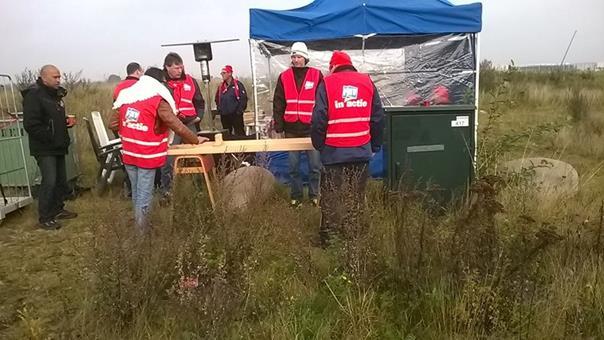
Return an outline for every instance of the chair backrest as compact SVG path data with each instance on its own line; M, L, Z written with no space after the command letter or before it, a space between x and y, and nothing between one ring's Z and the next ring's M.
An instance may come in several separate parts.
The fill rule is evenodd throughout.
M100 161L101 155L100 157L101 148L96 136L93 125L88 118L84 117L83 120L85 121L87 130L90 138L91 144L95 154L96 158Z
M98 138L99 143L101 147L107 146L108 145L110 140L108 136L107 131L100 112L96 111L92 111L94 112L91 112L92 122L94 126L94 129Z

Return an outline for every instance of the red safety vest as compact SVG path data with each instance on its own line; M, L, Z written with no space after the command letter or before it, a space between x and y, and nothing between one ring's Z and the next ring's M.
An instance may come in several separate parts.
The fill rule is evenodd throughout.
M196 110L193 104L193 100L195 93L196 86L195 85L195 80L189 75L185 75L185 79L172 80L168 80L168 85L173 91L173 95L179 115L187 117L197 116Z
M334 147L356 147L364 145L370 141L370 120L372 108L374 92L373 83L368 75L356 72L338 72L325 77L324 80L327 96L328 104L328 124L326 135L325 144Z
M446 87L442 85L437 85L439 86L436 86L433 93L432 100L433 104L437 105L441 105L450 104L450 100L449 91Z
M122 159L124 164L137 166L141 168L152 169L162 167L165 163L167 158L168 142L168 130L165 128L157 129L161 133L156 133L157 111L162 98L158 95L148 99L130 104L122 105L119 110L120 116L120 121L119 132L122 143Z
M122 90L131 86L137 82L138 80L139 79L135 79L129 78L131 79L125 79L118 83L115 88L113 94L113 100L115 101Z
M294 73L292 68L288 69L281 74L281 79L284 91L286 103L286 106L284 114L284 120L289 123L293 123L299 121L305 124L310 124L315 101L316 88L317 88L320 77L320 70L310 67L309 67L299 93L296 85Z

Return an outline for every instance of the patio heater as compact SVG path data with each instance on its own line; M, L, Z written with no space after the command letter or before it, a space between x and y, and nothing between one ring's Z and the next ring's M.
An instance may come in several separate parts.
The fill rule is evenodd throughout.
M212 104L212 96L210 87L211 77L209 63L213 58L211 44L214 43L219 43L239 41L239 39L227 39L225 40L203 41L169 44L163 44L161 47L192 45L195 59L200 64L202 79L206 88L206 109L205 120L209 119L209 124L211 131L215 131L214 121L211 110Z

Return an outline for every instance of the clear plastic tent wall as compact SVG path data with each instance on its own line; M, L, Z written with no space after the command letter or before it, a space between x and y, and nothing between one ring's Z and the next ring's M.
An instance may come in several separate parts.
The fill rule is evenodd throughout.
M377 87L384 106L411 106L449 104L458 105L475 103L477 73L476 34L457 34L404 36L378 35L328 40L321 40L306 42L310 52L310 66L320 69L327 76L330 56L334 50L344 50L351 56L354 66L361 72L369 74ZM270 122L272 118L272 97L279 74L290 66L290 49L292 42L278 42L250 39L256 115L260 126ZM267 134L265 129L260 135Z

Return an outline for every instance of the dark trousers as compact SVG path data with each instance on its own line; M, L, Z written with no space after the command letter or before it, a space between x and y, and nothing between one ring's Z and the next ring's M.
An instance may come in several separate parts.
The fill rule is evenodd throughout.
M63 210L64 206L64 198L68 191L66 176L65 155L59 156L36 156L35 158L40 169L42 178L38 194L38 205L39 221L42 223L52 220L57 214Z
M244 136L245 134L243 118L243 114L231 114L229 115L221 115L220 117L223 128L228 130L231 135L235 135Z
M361 226L361 220L365 194L365 190L369 175L367 162L359 163L345 163L334 165L325 165L321 179L321 198L320 202L321 212L321 219L320 234L322 242L327 243L333 234L338 234L345 239L353 239L359 234Z
M123 186L124 194L127 196L131 196L132 191L131 184L129 177L126 171L124 170L125 175L124 177ZM119 134L117 132L113 131L113 134L115 138L120 138Z

